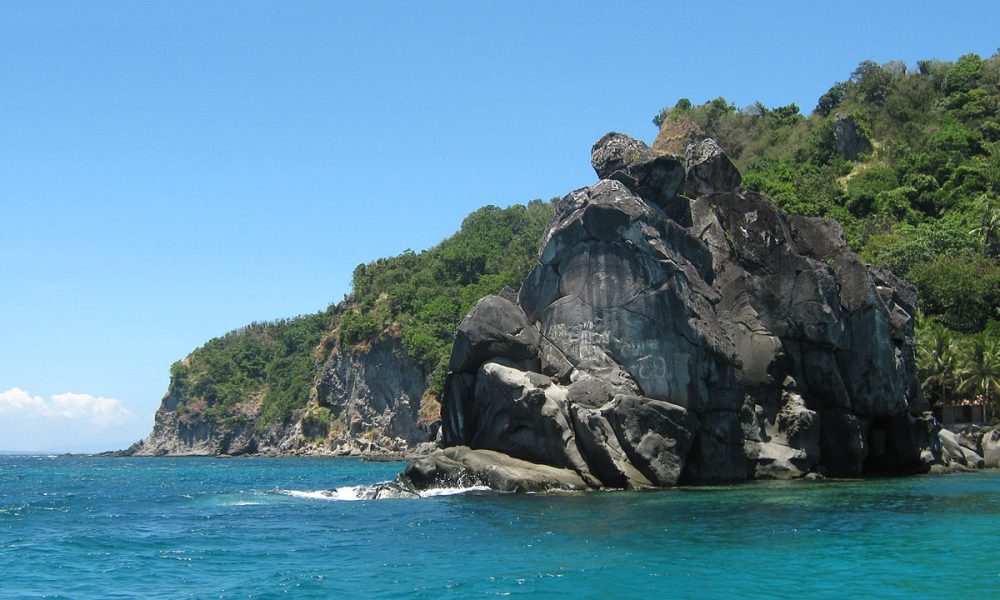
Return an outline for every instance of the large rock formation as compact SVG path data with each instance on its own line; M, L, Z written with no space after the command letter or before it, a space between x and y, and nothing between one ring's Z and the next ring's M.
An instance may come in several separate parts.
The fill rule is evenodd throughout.
M411 454L432 443L437 431L437 425L421 427L418 414L426 387L426 371L406 354L397 336L386 335L365 348L335 347L319 368L311 400L305 408L295 412L289 420L261 427L261 403L259 398L248 398L234 407L240 418L212 419L206 405L188 406L183 411L179 405L184 396L173 380L156 414L153 432L132 452L139 455L345 455L378 456Z
M836 221L785 215L764 196L739 188L740 174L714 141L706 139L688 145L686 166L675 156L656 156L644 143L611 133L596 143L591 156L600 181L563 197L544 236L536 267L523 283L516 301L492 295L481 300L460 324L441 410L444 445L499 452L526 463L573 471L590 486L631 488L820 474L838 476L921 471L942 460L942 445L916 381L912 338L915 290L888 272L866 266L848 248ZM415 480L440 482L460 472L454 455L436 454L409 469Z
M433 441L436 430L420 426L419 412L426 387L426 371L408 355L396 336L384 336L367 349L335 348L321 369L316 388L316 406L329 410L336 417L328 429L315 432L306 431L306 438L321 441L336 454L380 455L409 452L419 445Z

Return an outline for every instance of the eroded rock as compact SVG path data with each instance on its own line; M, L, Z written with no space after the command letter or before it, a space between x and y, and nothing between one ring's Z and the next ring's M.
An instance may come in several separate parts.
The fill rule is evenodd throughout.
M686 178L685 166L677 156L669 154L659 155L650 150L644 143L619 133L609 133L596 143L592 150L592 164L600 179L611 179L620 182L631 191L657 206L671 219L684 226L691 226L690 200L680 194Z
M542 492L556 490L581 490L588 489L586 482L574 471L517 459L502 453L489 450L474 450L464 446L454 446L411 462L403 475L417 490L433 487L466 487L484 485L500 491L513 492Z
M836 151L845 159L855 161L863 153L871 152L872 148L871 143L859 125L849 116L842 113L837 113L833 120L834 142Z
M741 184L741 175L735 166L716 141L708 137L688 144L685 155L686 185L694 196L705 195L720 192L729 192L734 190Z
M596 143L591 157L601 181L563 197L545 233L538 262L521 287L516 303L489 299L498 323L494 325L479 304L461 324L443 404L446 444L501 452L512 458L572 471L586 486L630 488L765 478L915 472L948 461L976 462L942 441L917 384L913 353L914 289L887 272L867 267L848 248L840 227L832 220L784 215L765 196L739 188L740 174L712 139L692 143L687 152L686 186L698 196L691 201L681 195L676 158L654 156L645 145L620 134L609 134ZM684 218L669 213L667 197L684 200Z

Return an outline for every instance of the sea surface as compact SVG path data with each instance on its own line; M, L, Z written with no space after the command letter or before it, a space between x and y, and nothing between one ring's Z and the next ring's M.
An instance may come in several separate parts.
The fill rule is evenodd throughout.
M765 483L646 492L602 492L550 495L510 495L480 491L439 490L427 498L357 501L354 486L393 479L402 463L368 463L353 459L243 458L73 458L0 456L0 598L477 598L481 597L656 598L1000 598L1000 472L855 481ZM332 498L316 492L334 488Z

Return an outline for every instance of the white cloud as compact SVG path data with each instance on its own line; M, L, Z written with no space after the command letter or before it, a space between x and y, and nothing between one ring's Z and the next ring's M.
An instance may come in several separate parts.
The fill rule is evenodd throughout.
M33 396L23 389L15 387L0 393L0 416L6 420L22 418L63 422L74 422L91 430L99 432L113 426L124 425L135 420L136 415L117 399L93 396L88 394L72 393L54 394L48 401L38 396Z

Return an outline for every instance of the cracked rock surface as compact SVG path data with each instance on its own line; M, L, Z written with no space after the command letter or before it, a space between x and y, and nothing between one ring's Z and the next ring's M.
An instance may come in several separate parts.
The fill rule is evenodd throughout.
M518 476L530 479L531 465L572 471L589 487L639 488L753 479L919 472L948 459L917 383L913 343L915 289L886 271L866 266L848 249L841 228L833 220L786 215L763 195L739 188L740 174L713 139L690 144L685 168L678 157L657 155L642 143L614 132L603 137L592 150L593 165L601 180L562 198L545 233L535 268L524 281L515 302L495 295L482 299L461 323L442 402L443 445L497 452L518 460ZM441 453L422 459L422 473L457 473L455 456Z

